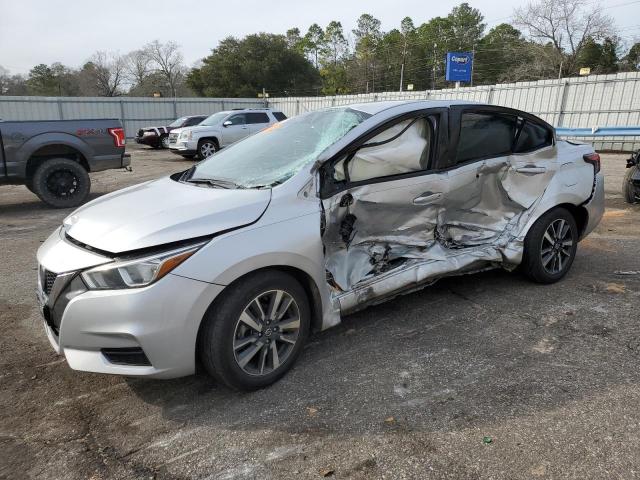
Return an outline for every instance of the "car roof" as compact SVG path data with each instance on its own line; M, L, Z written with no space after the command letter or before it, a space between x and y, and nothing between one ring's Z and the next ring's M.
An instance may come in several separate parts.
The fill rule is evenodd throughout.
M410 111L431 108L447 108L456 105L487 105L485 103L460 100L397 100L395 101L386 101L362 103L347 105L346 107L364 112L371 115L375 115L386 110L393 109Z

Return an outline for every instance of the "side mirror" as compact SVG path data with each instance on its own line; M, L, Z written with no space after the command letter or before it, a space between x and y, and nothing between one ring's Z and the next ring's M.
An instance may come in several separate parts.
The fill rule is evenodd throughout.
M233 125L233 122L229 120L228 120L223 123L224 128L225 127L227 127Z

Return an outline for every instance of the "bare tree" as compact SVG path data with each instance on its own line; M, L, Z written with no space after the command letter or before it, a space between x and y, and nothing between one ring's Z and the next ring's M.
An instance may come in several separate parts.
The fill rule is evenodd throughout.
M183 56L179 49L179 45L171 41L163 44L156 40L145 46L145 50L155 66L157 72L161 74L167 83L171 91L172 96L176 96L177 87L184 81L185 69Z
M599 5L591 6L591 2L584 0L540 0L528 4L525 8L516 8L514 15L514 23L525 31L531 39L540 44L552 44L554 53L553 57L554 66L560 70L571 72L575 69L577 57L588 38L600 39L612 34L614 26L611 17L604 15Z
M123 57L118 54L98 51L91 58L83 69L90 77L93 81L99 95L109 97L118 96L121 92L121 88L125 80L125 62Z
M10 75L10 71L1 65L0 66L0 95L4 95L7 90L8 92L8 86Z
M152 60L148 52L144 49L134 50L125 56L125 68L127 80L135 87L142 84L152 72Z

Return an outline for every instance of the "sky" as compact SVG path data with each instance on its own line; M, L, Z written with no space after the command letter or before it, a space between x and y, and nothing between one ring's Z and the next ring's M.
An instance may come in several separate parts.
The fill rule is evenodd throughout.
M230 35L239 37L261 31L284 34L288 28L297 27L304 33L310 24L316 22L324 27L332 20L341 21L345 31L351 31L361 13L369 13L381 20L383 31L397 28L402 18L409 15L417 26L433 17L446 15L462 0L369 0L365 1L331 0L312 1L298 0L228 0L224 1L204 0L112 0L105 2L69 0L0 0L0 65L15 73L27 73L35 64L60 62L68 66L79 67L97 50L112 51L124 54L156 39L164 42L172 40L180 45L187 65L191 66L210 53L220 40ZM626 0L593 0L604 8L605 13L614 18L617 33L629 44L640 39L640 1ZM509 21L515 7L526 4L528 0L468 0L469 4L482 12L489 27Z

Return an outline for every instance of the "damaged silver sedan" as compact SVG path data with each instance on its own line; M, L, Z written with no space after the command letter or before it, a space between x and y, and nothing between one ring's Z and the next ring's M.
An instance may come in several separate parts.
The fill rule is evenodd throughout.
M373 103L317 111L294 117L221 151L187 171L105 195L74 211L39 249L38 296L49 341L74 369L124 375L170 378L194 373L198 359L211 375L235 389L257 389L276 381L293 365L310 331L336 326L342 315L423 287L443 277L495 268L513 270L518 267L535 282L554 283L569 272L579 241L596 227L604 212L604 191L599 156L587 145L556 140L553 127L536 117L521 111L476 103L422 101Z

